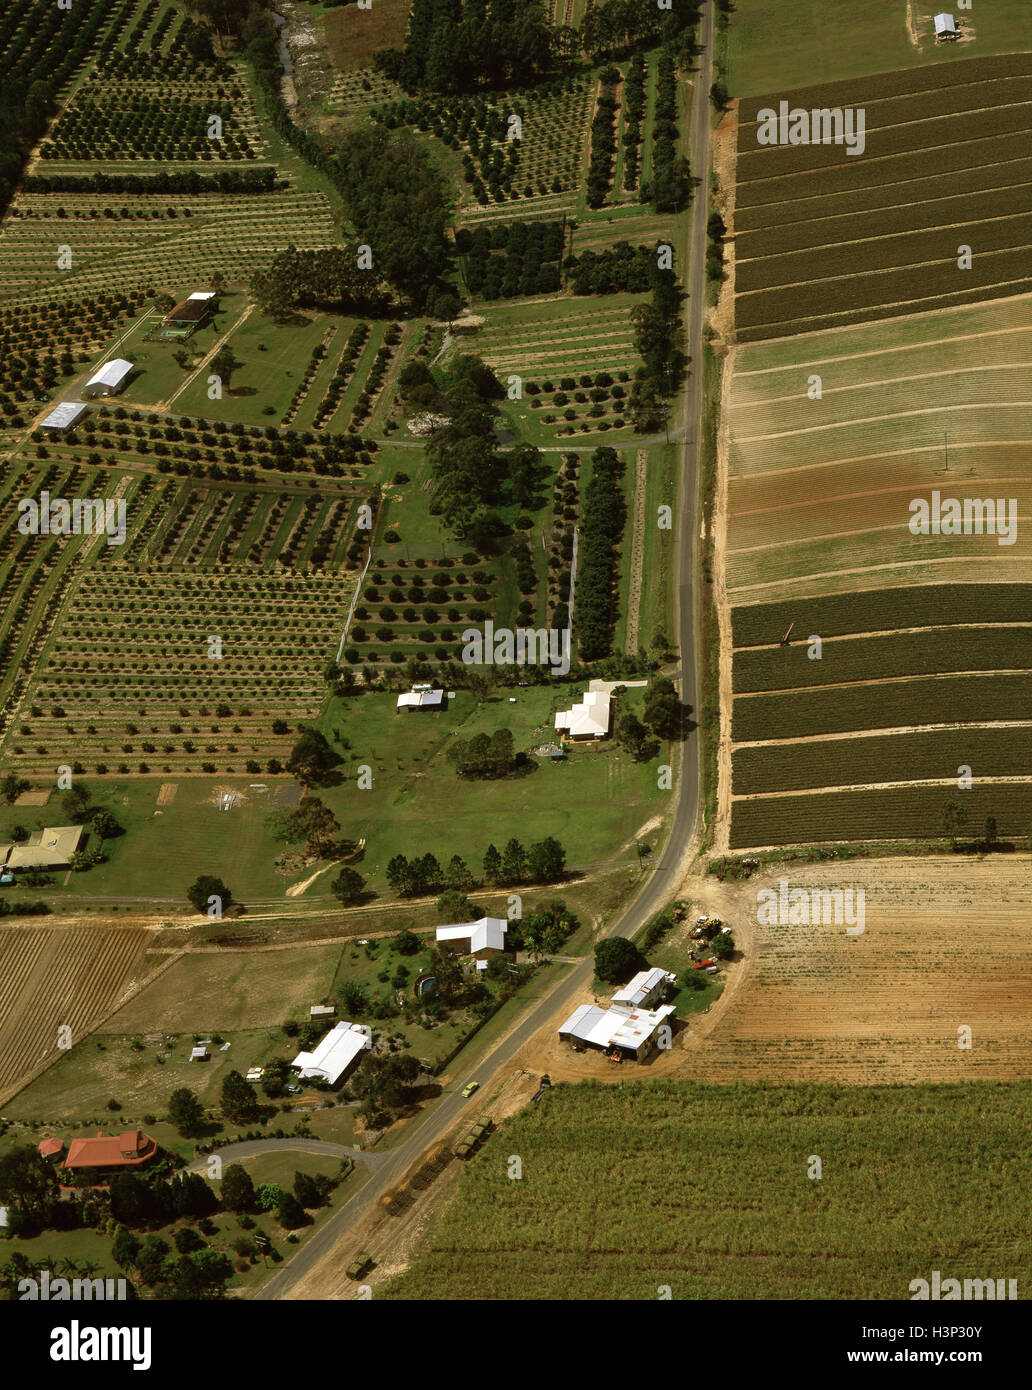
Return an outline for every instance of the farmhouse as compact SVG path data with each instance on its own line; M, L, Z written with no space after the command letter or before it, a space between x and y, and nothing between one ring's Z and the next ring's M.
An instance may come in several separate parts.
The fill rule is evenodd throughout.
M214 307L215 294L211 292L194 292L167 313L161 323L166 336L189 336L205 321Z
M61 403L40 422L38 427L58 431L62 431L73 427L87 410L86 404L82 402L69 401Z
M372 1033L369 1027L360 1024L341 1021L323 1037L312 1052L301 1051L293 1060L290 1067L298 1071L300 1079L322 1079L332 1087L348 1076L356 1065L362 1052L372 1048Z
M0 863L10 870L27 869L62 868L69 867L71 856L79 847L85 833L84 826L49 827L33 833L24 844L0 844Z
M582 701L568 710L558 712L555 717L555 729L565 733L570 740L579 741L604 738L609 734L611 715L609 690L587 690Z
M100 1133L94 1138L72 1140L64 1164L65 1168L72 1171L101 1171L137 1168L151 1161L159 1152L157 1142L140 1130L127 1130L117 1136L105 1137Z
M656 1046L658 1030L675 1011L673 1005L663 1005L653 1010L634 1008L614 1004L605 1010L595 1005L583 1005L577 1008L559 1029L559 1038L575 1045L587 1046L602 1051L615 1058L632 1057L639 1062L644 1061Z
M952 14L944 12L934 16L934 26L937 41L956 39L958 35L957 27Z
M642 971L633 977L627 985L613 994L611 1002L615 1005L625 1005L632 1008L651 1008L654 1004L662 1002L667 989L668 979L667 973L658 968Z
M85 397L109 396L118 392L125 383L134 365L126 359L115 358L104 364L84 386L82 393Z
M428 684L414 684L409 692L399 695L396 706L399 710L403 708L412 709L441 708L444 694L443 689L434 689Z
M446 949L456 950L463 954L471 954L480 962L505 951L505 936L508 924L506 920L485 917L471 923L441 926L436 929L436 939L439 944L443 943Z

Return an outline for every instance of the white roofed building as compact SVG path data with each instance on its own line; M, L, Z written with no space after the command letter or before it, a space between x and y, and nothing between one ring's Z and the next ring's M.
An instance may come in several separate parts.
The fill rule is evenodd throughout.
M934 16L934 24L936 37L957 37L958 33L957 26L951 13L944 12Z
M73 427L86 411L87 407L85 403L70 401L61 403L40 422L40 428L55 430L64 430Z
M555 729L565 733L572 740L582 740L604 738L609 734L611 715L609 691L588 690L580 703L565 711L558 712L555 717Z
M372 1030L364 1025L342 1021L327 1033L312 1051L301 1051L291 1063L291 1068L297 1070L301 1079L321 1079L334 1086L347 1077L354 1068L362 1052L372 1048Z
M627 985L613 994L611 1003L616 1004L624 1004L633 1008L649 1008L655 1003L662 1002L668 982L666 972L656 967L640 972L631 979Z
M497 919L486 916L473 923L440 926L436 930L436 941L447 948L472 955L479 961L486 961L489 957L505 951L506 947L505 939L508 923L505 919Z
M667 1004L652 1010L613 1004L607 1010L595 1005L580 1005L558 1030L560 1039L590 1047L609 1053L616 1051L640 1062L645 1060L656 1046L658 1031L675 1012L674 1006Z
M444 694L443 689L434 689L428 684L418 684L412 686L410 691L399 696L397 700L397 709L441 708Z
M106 396L116 393L125 383L133 368L133 364L127 360L116 358L104 364L84 386L82 394L87 397L98 396Z

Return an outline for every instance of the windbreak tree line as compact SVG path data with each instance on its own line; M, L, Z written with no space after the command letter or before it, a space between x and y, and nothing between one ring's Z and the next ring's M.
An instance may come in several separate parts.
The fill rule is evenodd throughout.
M614 449L602 445L592 454L592 476L585 492L581 524L578 569L576 626L581 660L596 660L610 655L615 611L615 584L618 565L618 549L626 520L626 505L621 484L624 471L624 461Z

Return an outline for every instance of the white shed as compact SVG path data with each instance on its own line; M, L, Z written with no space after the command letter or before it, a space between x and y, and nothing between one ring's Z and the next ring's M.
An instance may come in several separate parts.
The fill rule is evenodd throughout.
M83 396L108 396L116 393L121 389L132 370L133 364L127 360L116 358L105 363L86 384L83 390Z
M956 37L958 32L956 24L952 14L944 12L934 16L934 25L937 38L946 37Z
M40 422L40 428L56 430L64 430L72 427L86 411L87 407L85 403L69 401L61 403Z

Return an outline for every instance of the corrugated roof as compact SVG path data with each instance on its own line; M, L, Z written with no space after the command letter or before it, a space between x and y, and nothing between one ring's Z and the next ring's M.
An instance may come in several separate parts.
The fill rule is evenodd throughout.
M476 922L443 926L436 928L436 941L458 940L468 937L470 941L470 953L487 948L505 950L505 939L508 923L505 919L497 919L485 916Z
M132 370L133 364L127 360L116 358L104 364L86 384L86 389L99 385L103 385L113 388L119 386Z
M371 1029L363 1025L342 1021L323 1037L313 1051L299 1053L290 1065L299 1070L300 1078L322 1078L334 1085L360 1052L370 1048L372 1039Z
M85 402L77 402L70 401L61 403L40 422L40 428L49 428L62 429L68 427L80 418L87 409Z

